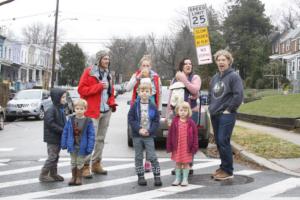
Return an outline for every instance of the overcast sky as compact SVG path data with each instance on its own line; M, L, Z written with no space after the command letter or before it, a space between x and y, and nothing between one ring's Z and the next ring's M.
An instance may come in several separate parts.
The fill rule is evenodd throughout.
M203 4L211 5L217 10L223 9L225 0L131 0L60 0L60 6L59 27L63 29L63 41L74 41L78 42L85 52L90 55L103 48L103 44L107 43L110 38L115 37L120 38L128 36L137 36L146 35L153 32L158 37L172 30L172 22L181 17L181 13L191 6ZM0 7L0 26L5 26L12 30L17 37L21 38L21 29L28 24L40 21L46 23L54 24L54 19L53 15L55 10L56 0L16 0L13 2ZM286 5L293 0L262 0L265 6L267 16L276 16L280 11L284 4Z

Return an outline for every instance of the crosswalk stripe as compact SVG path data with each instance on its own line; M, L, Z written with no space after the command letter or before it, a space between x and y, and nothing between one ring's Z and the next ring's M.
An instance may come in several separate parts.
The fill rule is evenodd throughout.
M149 199L157 198L169 195L172 195L177 193L184 192L195 189L198 189L205 186L199 185L195 185L189 184L187 187L173 186L162 188L157 189L149 191L137 193L138 194L126 195L122 196L113 198L109 198L112 200L129 199L132 200Z
M256 198L259 199L269 199L274 196L285 192L291 189L298 187L300 187L300 178L289 178L284 180L267 186L248 192L241 195L233 199L236 200L251 200Z
M39 179L37 178L32 178L34 179L29 179L14 181L7 182L1 183L0 188L0 189L10 187L22 185L38 183L39 181ZM130 168L134 167L134 164L132 163L128 163L130 164L125 164L113 166L107 167L105 168L110 171L114 171L122 169ZM71 173L66 173L64 174L59 174L62 176L66 179L70 178L71 177Z
M12 151L16 148L0 148L0 152L5 152Z
M234 172L234 175L243 175L248 176L258 173L262 172L261 171L251 170L242 170L240 171Z
M21 199L21 200L26 199L40 198L69 193L75 192L79 192L81 191L94 189L112 186L115 186L117 182L119 185L127 183L134 182L137 180L136 176L131 176L129 177L128 177L117 179L100 182L87 184L75 187L67 187L48 190L37 192L27 193L19 195L14 196L10 196L2 198L3 200L6 199L10 199L14 200ZM194 164L193 168L194 170L204 168L215 166L220 164L220 160L216 160L206 163ZM170 170L173 168L169 168L161 171L161 176L171 175L170 174ZM153 177L153 175L147 174L146 173L145 178L148 179Z
M17 169L4 171L0 171L0 176L9 175L15 174L28 172L32 171L39 170L44 166L42 165L38 165L40 166L29 167L25 168L21 168ZM62 167L70 165L70 162L61 162L63 163L58 163L58 167Z

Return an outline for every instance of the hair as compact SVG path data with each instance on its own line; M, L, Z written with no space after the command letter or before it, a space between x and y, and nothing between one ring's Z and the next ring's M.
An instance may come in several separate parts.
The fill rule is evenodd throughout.
M152 65L151 56L149 55L145 55L140 59L139 64L139 68L141 66L144 61L148 61L152 67Z
M227 59L228 59L230 63L228 64L230 65L232 64L234 60L231 53L229 51L222 49L220 50L218 50L214 55L214 60L217 61L218 57L221 56L225 56L226 58Z
M142 90L143 89L150 89L151 93L152 91L152 84L150 83L140 83L139 86L138 91Z
M175 109L176 115L178 115L179 109L180 108L184 108L188 109L188 117L191 117L192 115L192 111L189 103L184 101L179 103L178 103Z
M178 70L182 72L183 70L183 68L185 64L183 63L187 60L190 60L191 62L193 61L189 58L186 57L184 58L180 61L178 66ZM193 66L192 68L192 72L190 73L193 73Z
M88 105L86 100L82 99L77 100L74 104L74 108L78 106L81 106L87 108L87 104Z

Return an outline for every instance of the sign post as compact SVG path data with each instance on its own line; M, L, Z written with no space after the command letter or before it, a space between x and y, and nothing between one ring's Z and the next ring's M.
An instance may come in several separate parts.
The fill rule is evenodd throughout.
M200 5L196 6L193 6L188 8L190 23L191 27L193 30L193 32L195 44L197 54L198 62L199 65L209 64L212 63L212 57L210 43L208 29L209 24L208 21L206 11L206 5Z

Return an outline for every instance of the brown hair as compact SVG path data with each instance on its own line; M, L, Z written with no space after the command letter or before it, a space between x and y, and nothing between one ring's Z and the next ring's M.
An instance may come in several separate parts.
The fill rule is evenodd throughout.
M192 64L192 60L191 59L186 57L187 58L184 58L180 61L178 66L178 70L182 72L183 70L183 68L185 64L184 62L187 60L190 60ZM193 73L193 63L192 66L192 72L190 73Z
M182 108L188 109L188 117L191 117L192 115L192 111L190 106L188 102L182 101L184 102L181 102L177 105L175 109L176 115L178 115L179 109L179 108L183 107Z

